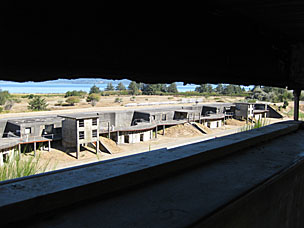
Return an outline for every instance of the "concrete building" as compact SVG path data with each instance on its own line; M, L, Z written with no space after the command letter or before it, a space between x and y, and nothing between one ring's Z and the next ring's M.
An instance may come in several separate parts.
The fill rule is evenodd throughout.
M240 119L244 119L248 121L248 119L250 119L254 117L254 113L253 112L254 108L254 104L248 103L235 103L236 108L235 109L235 118Z
M99 150L99 116L95 113L90 114L73 114L60 116L64 119L62 123L62 145L66 148L76 147L76 158L79 159L79 153L81 149L81 146L85 146L90 143L94 144L96 149L96 154Z

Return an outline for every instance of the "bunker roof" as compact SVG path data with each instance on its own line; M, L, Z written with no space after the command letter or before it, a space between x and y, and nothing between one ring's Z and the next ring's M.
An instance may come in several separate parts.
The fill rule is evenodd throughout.
M65 118L76 119L76 120L79 119L88 119L97 118L99 117L99 113L95 113L97 112L93 113L80 113L70 114L60 115L59 117Z
M22 118L15 119L11 119L7 121L9 122L18 125L30 123L36 124L35 123L58 122L63 120L61 118L57 116L38 116L36 117L27 117L20 119Z

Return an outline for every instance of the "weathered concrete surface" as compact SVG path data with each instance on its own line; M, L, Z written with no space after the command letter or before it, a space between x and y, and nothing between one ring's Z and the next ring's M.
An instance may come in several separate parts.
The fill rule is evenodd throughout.
M293 122L284 122L286 123L277 124L250 132L241 133L228 136L207 142L199 143L169 150L163 150L153 151L110 161L97 163L90 165L86 165L80 168L75 168L60 172L55 172L49 175L39 175L35 177L25 178L21 182L8 181L8 183L0 185L0 213L6 217L6 222L24 218L54 209L60 208L81 201L122 190L140 183L144 183L160 177L164 178L165 176L184 169L197 166L211 159L217 158L246 148L257 143L266 141L282 135L287 134L297 129L299 125ZM209 173L208 169L198 175L193 173L194 177L189 176L190 183L195 179L203 181L200 176L205 172ZM277 170L272 167L267 167L262 165L268 171L265 175L270 173L274 174ZM265 159L258 156L254 156L257 160L249 159L249 163ZM194 196L196 192L195 188L190 187L188 193ZM278 160L287 164L290 162L286 157ZM215 175L206 176L208 181L203 183L207 184ZM163 216L157 213L151 216L151 221L154 221L153 216ZM228 192L226 194L235 194L239 196L240 192ZM224 176L227 172L222 169L220 174ZM207 207L205 212L212 211L212 208ZM261 177L266 177L262 175L258 177L258 181L262 181ZM243 166L240 167L243 171L248 171L248 167L243 170ZM184 175L192 173L189 169ZM252 178L248 178L247 182L251 182ZM298 156L298 151L291 151L291 153L297 153ZM164 183L170 183L170 178ZM184 187L190 186L188 182ZM171 201L169 194L167 200ZM167 204L164 200L163 207ZM261 166L257 162L255 166ZM205 169L203 165L198 167ZM160 220L161 224L167 224ZM237 162L231 164L242 164ZM134 222L129 219L130 224ZM214 209L219 205L215 204ZM209 190L204 188L199 190ZM151 195L147 198L155 197ZM120 204L119 208L125 204ZM227 181L225 184L230 185ZM163 189L171 189L167 187ZM161 204L156 207L161 207Z

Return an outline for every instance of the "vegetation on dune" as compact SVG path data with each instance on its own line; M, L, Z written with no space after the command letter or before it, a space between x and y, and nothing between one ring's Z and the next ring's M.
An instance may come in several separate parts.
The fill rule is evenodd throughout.
M71 91L67 91L65 94L66 99L68 97L79 97L84 98L87 94L87 92L80 90L78 91L75 90ZM99 89L98 86L97 88ZM94 88L93 90L95 90ZM91 89L92 91L92 88Z
M28 104L28 109L29 109L33 111L40 111L47 110L47 105L48 107L47 101L46 103L45 98L41 98L41 96L36 96L28 102L29 106Z
M72 97L68 97L66 100L67 103L73 106L74 105L77 103L81 102L80 101L79 97L75 96L70 96Z

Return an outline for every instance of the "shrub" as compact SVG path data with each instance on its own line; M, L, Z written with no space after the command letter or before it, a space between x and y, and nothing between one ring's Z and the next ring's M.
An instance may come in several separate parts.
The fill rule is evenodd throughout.
M89 95L86 100L88 102L92 102L93 101L98 102L100 99L100 95L95 93L93 93Z
M3 112L3 107L0 107L0 113Z
M0 105L4 105L6 102L10 97L10 95L8 91L1 91L0 89Z
M62 106L63 105L63 101L62 100L58 100L60 101L56 101L58 102L54 105L57 106Z
M117 103L121 103L122 102L122 98L117 98L119 97L115 98L115 101L113 102Z
M28 104L29 104L28 109L35 111L39 111L46 110L48 105L45 100L45 98L41 98L40 96L36 96L32 99L31 100Z
M285 100L283 104L283 108L286 109L286 108L289 104L287 100Z
M11 110L14 104L14 102L12 100L8 100L10 101L7 101L4 107L4 110Z
M66 92L64 97L75 97L75 96L84 98L86 96L87 92L81 90L79 91L74 90L72 91L68 91Z
M67 99L66 100L67 103L73 106L74 105L76 104L74 103L79 103L80 101L79 97L72 96Z

